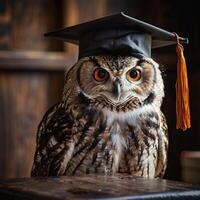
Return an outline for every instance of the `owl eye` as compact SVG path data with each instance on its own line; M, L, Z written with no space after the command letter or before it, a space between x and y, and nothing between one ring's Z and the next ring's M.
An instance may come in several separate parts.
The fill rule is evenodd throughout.
M107 71L101 68L96 68L94 71L93 75L95 80L99 82L106 81L108 79L109 75Z
M132 68L134 69L129 70L127 73L127 77L132 81L138 81L141 77L141 71L138 69Z

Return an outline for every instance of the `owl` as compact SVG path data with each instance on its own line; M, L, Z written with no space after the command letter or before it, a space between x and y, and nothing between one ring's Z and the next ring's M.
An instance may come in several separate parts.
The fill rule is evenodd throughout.
M51 176L74 175L96 174L111 175L122 173L149 178L162 177L166 169L168 142L166 119L160 109L164 95L164 87L160 69L158 64L151 58L142 57L138 58L131 56L116 56L108 55L106 56L91 56L82 58L66 73L62 101L50 108L44 116L38 128L36 150L31 175L34 176Z

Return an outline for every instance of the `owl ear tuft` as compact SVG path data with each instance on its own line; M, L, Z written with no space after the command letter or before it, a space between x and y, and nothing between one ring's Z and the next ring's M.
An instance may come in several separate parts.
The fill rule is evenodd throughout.
M184 51L184 49L182 45L180 44L178 35L175 32L174 34L176 38L177 44L176 50L178 58L177 67L177 73L176 92L176 112L177 118L176 127L177 129L181 129L184 131L191 127L190 111L189 102L189 90L188 83L187 68L185 59L183 51Z

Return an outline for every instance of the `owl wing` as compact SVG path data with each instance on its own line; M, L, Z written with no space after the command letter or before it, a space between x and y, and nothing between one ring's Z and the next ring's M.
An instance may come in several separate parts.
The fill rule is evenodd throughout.
M63 103L59 103L54 106L47 111L39 125L37 134L36 149L33 166L31 172L31 176L54 176L63 175L68 162L71 157L74 147L74 143L72 135L72 128L75 124L73 118L69 112L64 107Z
M166 168L167 164L167 160L168 144L168 129L165 117L163 113L161 112L160 128L158 136L158 154L156 172L156 177L158 177L162 178L164 175Z

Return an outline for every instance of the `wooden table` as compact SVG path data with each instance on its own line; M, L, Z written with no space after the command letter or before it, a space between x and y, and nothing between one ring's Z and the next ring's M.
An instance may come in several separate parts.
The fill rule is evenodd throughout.
M89 175L88 176L76 177L61 177L39 178L26 178L14 179L0 180L0 199L4 199L8 200L12 199L19 200L36 200L40 199L57 200L69 200L97 199L106 200L115 199L126 200L130 199L135 200L156 200L160 199L165 200L175 200L179 199L184 200L200 200L200 187L180 182L171 181L167 180L153 179L145 179L136 177L126 176L107 177L103 176Z

